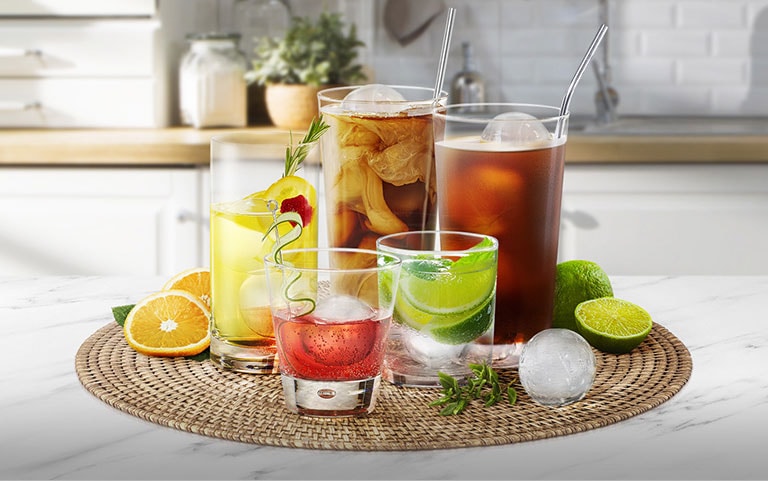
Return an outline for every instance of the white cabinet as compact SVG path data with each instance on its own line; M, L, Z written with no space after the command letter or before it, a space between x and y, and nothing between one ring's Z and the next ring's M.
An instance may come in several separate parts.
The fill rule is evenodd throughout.
M49 0L45 2L0 2L0 127L37 127L60 128L109 127L156 127L169 125L169 108L168 61L165 57L165 44L160 21L155 15L154 2L110 2Z
M736 275L768 274L768 249L764 246L768 234L768 164L648 164L594 165L568 164L565 172L560 243L560 260L579 258L596 261L611 275L738 274Z
M202 265L203 259L200 219L201 172L195 168L124 168L76 167L59 168L41 167L7 168L0 168L0 275L88 275L113 274L170 275L186 268Z

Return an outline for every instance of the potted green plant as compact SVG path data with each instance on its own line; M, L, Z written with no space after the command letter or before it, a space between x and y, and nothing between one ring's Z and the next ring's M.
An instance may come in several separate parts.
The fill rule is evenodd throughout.
M360 64L356 63L358 48L366 45L357 38L355 24L350 25L346 30L340 14L324 12L314 21L309 18L295 17L283 38L262 38L256 49L256 58L253 62L253 70L248 73L247 80L265 86L265 100L268 114L273 124L281 128L305 129L318 112L317 101L317 92L330 86L358 83L367 79Z

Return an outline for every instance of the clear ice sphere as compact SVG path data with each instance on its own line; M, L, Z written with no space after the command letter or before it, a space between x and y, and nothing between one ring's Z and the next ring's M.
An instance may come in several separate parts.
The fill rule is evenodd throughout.
M529 340L523 348L519 360L519 378L526 392L537 403L548 406L563 406L581 400L593 384L596 370L596 359L590 346L582 336L575 332L567 329L554 328L541 331Z
M338 322L359 321L371 319L375 318L375 312L371 307L352 296L336 295L324 299L319 302L312 314L316 318L326 322Z
M465 345L452 345L440 343L428 336L408 328L402 329L402 340L406 348L412 359L429 368L439 368L462 362Z
M481 136L483 140L490 142L501 142L511 144L515 146L526 147L533 146L549 142L552 137L544 124L535 117L522 112L506 112L498 115L487 124Z
M358 88L350 92L343 100L341 106L342 110L349 111L371 113L395 113L399 112L403 109L403 105L398 104L406 99L397 91L390 87L379 84L370 84Z

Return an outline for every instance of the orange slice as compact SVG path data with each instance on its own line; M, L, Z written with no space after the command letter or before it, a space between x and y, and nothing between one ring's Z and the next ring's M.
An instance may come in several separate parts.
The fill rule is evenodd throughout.
M179 290L168 290L151 294L136 304L127 317L124 326L124 335L129 345L142 354L153 356L175 357L196 355L205 350L210 344L209 324L210 314L206 306L192 294Z
M210 271L206 268L199 267L185 270L177 274L167 281L162 288L163 291L172 290L182 290L192 294L204 303L209 310L211 303L211 286Z

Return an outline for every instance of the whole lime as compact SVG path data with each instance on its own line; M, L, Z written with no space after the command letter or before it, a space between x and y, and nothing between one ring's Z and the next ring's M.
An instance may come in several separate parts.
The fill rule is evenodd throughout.
M578 304L591 299L613 296L613 290L609 277L599 265L591 261L583 260L571 260L557 264L556 271L555 296L553 319L553 328L565 328L578 332L574 311Z

